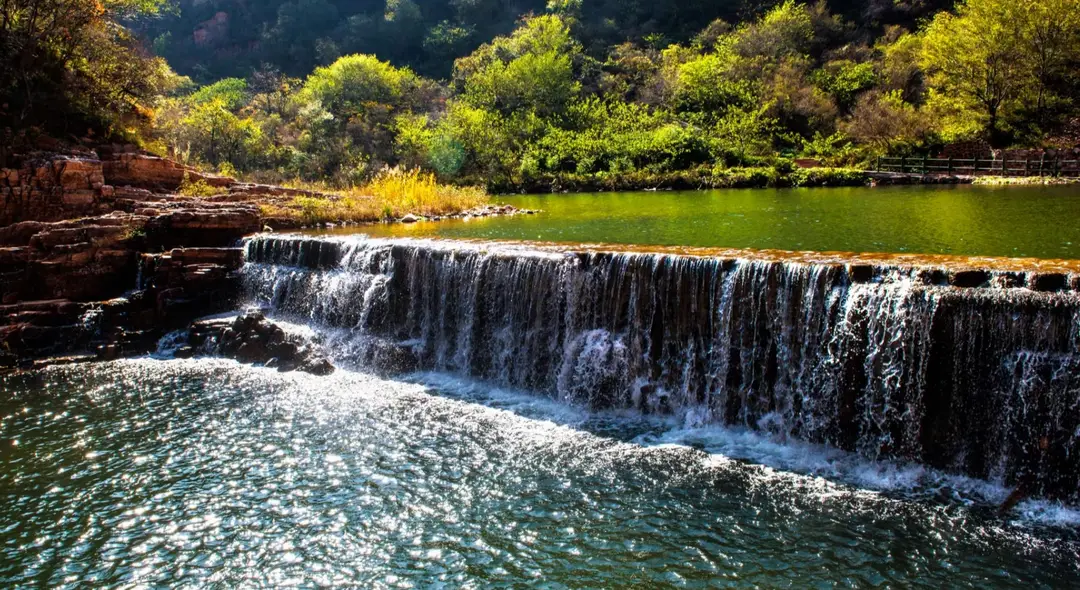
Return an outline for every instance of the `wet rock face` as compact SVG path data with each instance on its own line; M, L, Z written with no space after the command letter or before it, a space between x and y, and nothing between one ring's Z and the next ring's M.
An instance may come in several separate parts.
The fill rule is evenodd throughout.
M259 312L248 312L234 319L218 320L206 320L193 323L189 329L188 336L189 346L178 349L177 356L184 357L191 356L195 350L210 350L225 357L232 358L244 363L259 364L275 368L283 372L297 370L317 375L328 375L334 371L334 367L326 357L320 353L312 343L299 336L287 333L278 325L268 320Z

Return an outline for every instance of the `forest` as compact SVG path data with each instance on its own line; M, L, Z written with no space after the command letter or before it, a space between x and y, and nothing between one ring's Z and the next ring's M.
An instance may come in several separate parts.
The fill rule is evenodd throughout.
M446 182L483 185L493 190L535 190L565 186L642 187L663 183L708 186L768 183L792 172L795 158L813 159L839 177L879 156L937 153L946 145L964 143L998 147L1075 148L1080 136L1080 0L961 0L957 2L714 2L683 0L661 3L568 0L515 4L485 0L353 2L318 0L254 3L206 0L173 4L160 0L4 0L0 36L0 120L8 145L36 132L82 141L122 137L147 149L225 173L278 182L295 179L349 187L366 182L387 166L430 171ZM815 183L806 172L789 182Z

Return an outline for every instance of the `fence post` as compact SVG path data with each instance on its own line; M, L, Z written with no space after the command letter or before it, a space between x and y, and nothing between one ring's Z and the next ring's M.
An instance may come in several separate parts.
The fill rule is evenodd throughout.
M947 167L948 173L950 176L953 172L953 157L949 155L948 160Z
M1008 160L1007 155L1003 154L1001 168L1001 174L1004 178L1008 176Z
M875 171L881 172L881 157L877 155L875 166Z
M906 173L906 156L902 155L900 159L900 170L901 174Z
M1025 177L1030 175L1030 151L1025 155L1024 170L1024 175Z
M1038 176L1040 177L1044 176L1045 153L1045 150L1040 156L1038 171Z
M928 157L925 153L922 158L922 169L921 171L923 175L928 174L929 171L927 167L927 159Z

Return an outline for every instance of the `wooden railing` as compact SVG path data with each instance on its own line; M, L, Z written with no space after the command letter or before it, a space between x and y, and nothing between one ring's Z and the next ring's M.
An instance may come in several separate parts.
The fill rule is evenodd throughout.
M1058 157L1048 157L1044 155L1037 158L1030 157L1017 159L971 158L883 157L876 159L875 171L920 174L978 175L1001 176L1035 176L1080 177L1080 160L1075 159L1071 160Z

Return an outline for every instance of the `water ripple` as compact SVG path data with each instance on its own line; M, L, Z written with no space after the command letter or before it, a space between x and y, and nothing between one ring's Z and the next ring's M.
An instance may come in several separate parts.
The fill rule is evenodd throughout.
M1071 530L1016 526L963 504L905 500L724 457L670 441L640 444L654 426L549 407L534 398L475 400L435 395L423 384L387 381L343 371L329 378L284 374L215 360L137 361L54 369L0 383L0 586L17 586L468 587L660 587L955 586L1048 587L1076 585L1077 543Z

